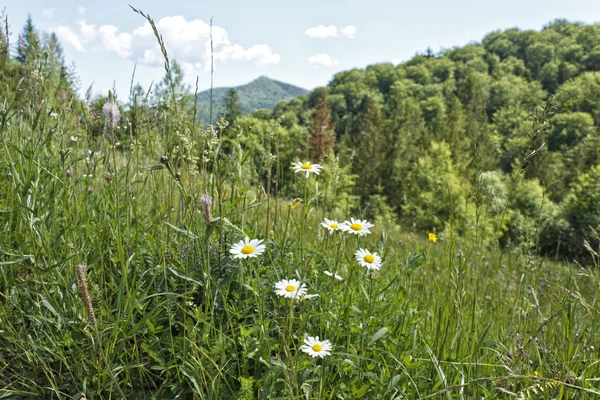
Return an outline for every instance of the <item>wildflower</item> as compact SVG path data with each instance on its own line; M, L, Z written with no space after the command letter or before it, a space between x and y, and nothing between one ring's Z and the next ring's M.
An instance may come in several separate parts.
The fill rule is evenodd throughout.
M337 230L341 229L340 225L337 221L333 220L328 220L330 219L325 218L323 222L322 221L321 226L327 229L328 229L330 234L333 234L334 231Z
M341 276L336 273L337 274L334 274L331 272L327 270L323 271L323 273L329 277L333 277L338 280L342 281L344 279Z
M314 173L318 175L320 174L320 170L322 166L318 164L312 164L309 162L295 162L297 163L292 163L292 167L290 168L294 169L294 172L305 172L306 174L306 178L310 177L309 176L309 173Z
M340 228L344 231L359 235L364 236L371 233L369 228L375 226L366 220L363 220L351 218L351 221L345 221Z
M93 187L89 186L88 185L87 191L88 195L91 195L94 191Z
M113 94L109 91L108 101L103 105L103 110L105 117L106 123L108 127L113 128L116 126L120 119L120 113L118 108L114 101Z
M314 358L319 357L323 358L324 357L331 354L332 346L331 342L328 340L319 340L319 337L313 337L309 336L303 340L305 344L300 347L300 350L308 354Z
M307 290L304 286L304 284L297 280L287 280L285 279L275 284L275 293L280 296L288 298L296 298L305 297Z
M369 269L379 270L382 264L382 260L380 256L376 253L372 253L365 249L360 249L355 252L355 257L359 264L360 265Z
M105 175L105 180L108 182L110 182L112 178L112 174L109 172L108 171Z
M431 233L431 232L428 234L428 238L430 242L435 243L437 242L437 235L435 233Z
M88 287L86 279L85 266L82 264L77 264L77 279L78 285L81 291L81 296L86 308L88 315L89 322L93 325L97 324L96 323L96 319L91 299L89 294Z
M70 136L70 140L73 142L76 142L80 139L76 136Z
M70 178L72 175L72 173L70 169L67 169L65 172L67 178Z
M289 203L288 202L288 206L290 209L294 209L296 208L301 204L303 200L299 198L297 198L295 199Z
M255 257L261 254L265 251L265 245L261 244L262 240L256 239L250 240L247 236L245 239L233 245L230 251L234 258L244 258Z
M209 225L213 218L212 217L211 210L212 200L210 196L209 196L205 193L204 192L201 196L201 204L205 225Z

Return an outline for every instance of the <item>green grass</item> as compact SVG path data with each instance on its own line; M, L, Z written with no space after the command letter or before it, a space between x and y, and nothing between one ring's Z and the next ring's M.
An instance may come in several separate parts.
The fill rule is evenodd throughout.
M4 180L0 214L2 263L0 285L0 395L9 398L206 398L506 398L522 396L569 399L592 398L598 395L598 271L551 263L517 253L505 254L500 267L494 262L499 255L448 235L434 244L425 241L426 232L410 236L394 226L377 225L367 237L336 233L331 236L320 225L328 200L315 192L316 177L287 176L295 180L296 194L305 200L296 208L288 207L285 199L265 198L265 193L239 185L243 178L242 157L219 159L216 147L213 167L191 175L185 165L162 164L150 159L150 147L139 146L137 152L110 148L108 139L86 138L70 143L70 131L56 129L61 123L42 105L31 118L9 112L2 136L1 166L11 177ZM317 298L295 301L276 297L273 284L283 278L299 278ZM264 239L268 249L262 256L241 261L229 257L229 247L245 236ZM305 334L332 341L333 355L315 360L299 350ZM379 272L370 273L355 262L353 252L362 246L383 255L384 264ZM88 285L97 323L90 323L77 283L76 265L86 264ZM214 196L213 220L206 224L199 204L203 187ZM89 157L88 147L97 148L102 140L106 153ZM324 275L325 270L338 272L344 281ZM269 227L265 226L267 207L271 207ZM355 215L338 215L340 221ZM110 182L104 175L112 170Z
M427 232L410 232L391 223L376 223L370 235L329 234L320 224L324 217L344 220L361 216L361 208L339 203L335 172L329 162L320 177L295 175L267 153L265 162L274 175L260 176L246 163L253 150L229 138L225 152L220 131L203 131L177 106L171 103L156 116L132 109L114 131L107 127L104 136L94 137L87 133L86 105L57 101L57 88L45 87L22 98L8 97L0 121L0 170L5 171L0 190L0 398L112 399L225 399L482 399L527 398L586 399L600 396L599 322L598 299L600 278L597 269L549 262L517 251L501 254L495 245L455 236L451 223L435 244L427 242ZM301 280L315 297L298 300L283 299L274 293L274 283L285 278ZM265 240L266 250L261 256L237 261L228 249L246 236ZM315 360L300 350L305 334L332 341L332 355ZM353 253L361 247L382 255L384 263L380 271L369 271L357 264ZM85 264L87 285L96 321L90 317L76 269ZM266 133L272 153L279 150L276 135ZM213 198L211 212L202 209L203 193ZM286 191L278 194L272 178L284 179ZM342 282L323 273L327 270L341 275ZM136 138L128 122L136 120ZM73 113L83 118L78 128Z

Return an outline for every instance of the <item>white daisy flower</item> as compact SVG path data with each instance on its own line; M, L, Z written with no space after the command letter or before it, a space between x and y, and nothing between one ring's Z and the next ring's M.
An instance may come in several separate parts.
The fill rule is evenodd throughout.
M371 233L369 228L375 226L366 220L363 220L351 218L351 221L345 221L341 226L341 230L362 236L363 236Z
M70 140L73 142L76 142L80 139L76 136L72 136L74 135L70 136Z
M306 174L306 178L310 177L309 176L309 173L314 173L318 175L320 174L320 170L322 166L318 164L312 164L309 162L295 162L297 163L292 163L292 167L291 167L296 173L299 172L305 172Z
M335 278L336 279L341 281L344 279L341 276L336 273L335 275L331 272L327 270L323 271L324 274L330 277L334 276Z
M234 258L241 258L243 259L251 257L255 257L261 254L265 251L265 245L261 244L263 240L255 239L250 240L247 236L245 239L233 245L230 251Z
M321 226L327 229L328 229L330 234L333 234L334 231L337 230L341 229L340 225L337 221L333 220L328 220L330 219L325 218L323 222L322 221Z
M369 269L379 270L382 264L382 260L380 256L376 253L372 253L365 249L360 249L355 252L355 257L359 264L360 265Z
M319 337L313 337L309 336L303 340L305 344L300 347L299 349L313 357L324 357L331 354L332 346L331 342L328 340L319 340Z
M297 280L292 279L292 280L283 279L275 284L275 293L280 296L288 298L298 298L302 297L306 295L307 290L303 283Z

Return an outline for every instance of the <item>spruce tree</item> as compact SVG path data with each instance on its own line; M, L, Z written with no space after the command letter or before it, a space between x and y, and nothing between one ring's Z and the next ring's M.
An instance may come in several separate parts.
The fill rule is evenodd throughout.
M332 148L335 142L335 125L331 120L331 108L327 101L325 92L322 92L320 97L311 114L309 121L309 131L310 135L309 144L309 157L314 161L318 162L326 156Z
M240 107L239 96L237 92L234 88L230 88L227 92L225 98L223 102L223 107L224 111L223 116L227 121L232 122L236 119L242 116L241 105Z
M30 15L29 15L22 32L19 36L19 40L17 52L16 60L22 64L28 64L35 61L39 54L40 40L34 26Z

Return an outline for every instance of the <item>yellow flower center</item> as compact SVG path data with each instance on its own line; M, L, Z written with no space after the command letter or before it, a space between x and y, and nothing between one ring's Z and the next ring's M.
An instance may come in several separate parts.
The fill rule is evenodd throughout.
M314 344L312 347L312 350L316 352L319 352L323 350L323 349L322 345L318 344Z
M336 229L338 228L338 224L334 223L331 223L330 226L331 228Z
M292 292L296 290L296 287L292 285L287 285L285 289L288 292Z
M369 263L373 263L375 259L374 260L374 256L370 254L366 254L363 259L365 259L363 260Z
M241 249L242 254L250 254L254 253L255 249L253 246L247 245Z
M303 164L302 164L300 168L304 170L311 170L312 168L311 164L305 163Z
M362 225L357 223L353 223L350 227L351 229L355 231L359 231L363 229Z

